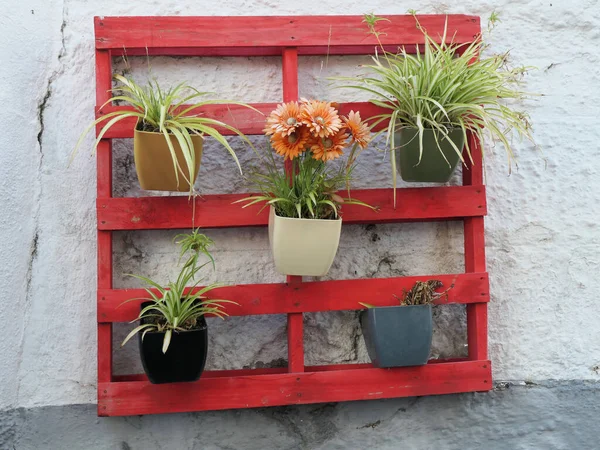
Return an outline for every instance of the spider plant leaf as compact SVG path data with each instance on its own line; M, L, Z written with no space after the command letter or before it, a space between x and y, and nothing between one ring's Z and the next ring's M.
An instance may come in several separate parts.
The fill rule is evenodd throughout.
M166 140L173 163L173 167L176 179L176 185L179 186L179 172L184 173L180 165L173 145L167 130L161 126L162 132ZM192 187L190 182L190 189Z
M153 324L143 324L133 329L126 337L121 344L121 348L122 347L134 336L139 332L143 330L149 330L157 327Z
M165 337L164 335L162 350L162 351L164 355L167 351L171 341L172 333L172 329L167 329L165 332Z
M361 302L357 302L361 305L368 309L376 308L376 306L371 304Z
M142 276L134 274L124 274L127 276L133 277L140 280L149 285L157 289L160 292L164 294L165 290L161 285L154 281L149 278Z
M239 160L235 152L228 142L218 131L211 127L200 123L193 124L186 124L187 128L196 129L212 137L216 140L227 149L230 154L236 163L241 175L243 172Z

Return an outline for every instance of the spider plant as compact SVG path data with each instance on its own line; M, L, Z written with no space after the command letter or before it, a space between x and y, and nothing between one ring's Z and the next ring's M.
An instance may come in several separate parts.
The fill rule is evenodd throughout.
M254 169L251 174L247 177L253 189L259 191L261 194L244 198L236 202L245 202L243 208L260 203L264 203L263 209L268 206L273 206L277 215L281 217L316 219L336 219L343 204L354 204L376 209L365 203L355 199L342 197L336 193L349 184L353 167L347 167L343 164L338 168L329 168L325 162L314 159L309 152L305 152L291 161L292 169L289 174L285 173L282 164L277 164L273 152L268 151L262 162L260 168Z
M212 100L196 101L201 97L209 93L199 91L183 82L172 88L163 89L156 80L150 80L146 86L141 86L129 78L115 73L114 77L121 85L111 90L117 94L101 106L100 109L115 101L120 101L131 106L131 109L110 112L101 116L85 129L77 143L73 155L79 149L85 136L100 123L104 123L94 143L95 150L107 131L119 121L131 118L137 119L136 130L161 133L167 142L173 163L173 167L178 186L180 176L190 184L190 194L193 193L196 165L194 147L191 136L211 136L226 148L242 173L241 165L235 152L226 139L216 128L222 128L232 131L250 145L252 145L245 135L235 128L220 121L199 115L194 111L206 105L227 103L244 106L258 112L255 108L243 103L220 100ZM180 165L170 136L176 139L181 149L185 162L184 168ZM197 103L187 104L193 100Z
M182 233L175 236L173 240L175 243L181 247L180 256L180 261L188 252L190 255L185 265L195 267L200 254L202 254L209 258L212 263L213 269L215 268L215 264L214 259L208 248L214 244L214 241L205 235L200 233L199 228L194 230L190 233Z
M381 50L372 56L373 64L364 66L368 72L365 76L337 78L351 84L341 86L365 91L373 96L370 102L384 109L383 113L370 118L373 126L388 120L386 142L391 154L394 190L394 205L396 198L396 144L395 133L408 128L417 130L416 138L419 143L419 164L423 155L423 137L425 130L432 130L439 152L441 142L447 140L464 164L463 151L448 136L454 130L460 130L464 139L466 153L472 164L472 156L467 135L472 133L481 143L487 135L503 144L508 158L509 174L515 158L508 136L514 132L520 137L533 141L528 115L507 102L524 99L528 94L521 90L522 76L530 67L510 68L507 63L508 53L486 57L479 56L488 48L480 35L469 44L447 43L447 20L439 43L429 35L413 12L417 28L424 34L425 44L416 48L416 53L410 54L403 48L396 54L385 51L379 37L383 33L376 31L377 21L388 20L371 15L364 16L370 31L378 40Z
M169 282L166 287L146 277L130 274L148 285L152 288L145 289L149 297L132 299L126 301L145 300L152 303L143 308L138 316L132 323L139 320L141 324L132 330L126 337L120 346L124 345L137 333L142 332L142 340L147 332L164 332L162 352L167 353L173 332L183 332L196 328L199 317L209 314L223 319L228 315L224 310L224 304L238 304L232 301L221 299L210 299L205 295L214 289L225 286L217 282L201 288L197 288L202 279L195 280L196 274L211 262L206 262L198 266L197 262L200 254L208 254L210 261L215 262L207 247L212 244L212 240L200 234L196 230L186 238L180 235L176 238L182 247L182 256L191 251L191 254L181 270L175 282Z

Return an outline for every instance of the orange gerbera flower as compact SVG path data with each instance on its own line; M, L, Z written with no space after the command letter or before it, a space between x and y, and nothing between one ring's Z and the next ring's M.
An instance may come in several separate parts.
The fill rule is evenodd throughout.
M313 159L324 161L329 161L339 157L343 154L343 150L346 145L346 141L349 136L344 130L342 130L331 136L320 138L311 146Z
M327 137L336 133L341 129L342 123L337 111L332 107L330 102L312 100L308 101L303 99L300 115L301 122L307 126L312 134L322 138Z
M361 121L360 113L358 112L350 111L348 117L342 117L343 120L351 136L353 142L357 143L362 149L366 148L371 139L370 131L367 124Z
M309 137L308 131L306 127L302 126L297 128L289 134L275 133L271 138L271 142L273 147L277 153L283 156L287 159L293 159L297 157L306 150Z
M295 102L291 102L280 104L268 117L266 123L266 127L263 131L267 135L277 134L288 135L292 134L301 123L300 120L300 107L298 103L294 101Z

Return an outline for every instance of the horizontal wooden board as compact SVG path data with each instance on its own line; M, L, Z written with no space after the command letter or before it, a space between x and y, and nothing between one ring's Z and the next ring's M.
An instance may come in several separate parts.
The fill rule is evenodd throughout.
M201 378L198 382L153 385L146 381L98 383L98 415L103 416L116 416L184 412L332 402L446 394L463 392L486 391L492 389L491 366L489 361L469 361L428 364L423 366L387 369L365 368L350 370L337 370L314 372L268 374L249 376Z
M185 195L168 197L115 198L97 200L97 221L99 230L182 229L191 227L210 228L264 226L268 225L268 209L261 210L261 204L242 209L242 204L234 202L252 194L220 194L202 196L195 199L195 218L193 201ZM357 205L345 205L342 210L343 224L387 223L409 221L448 220L457 220L467 217L483 217L487 212L485 186L447 186L426 188L405 188L397 190L397 207L393 208L393 196L392 189L351 190L351 196L380 209L376 211ZM347 196L347 192L339 192L343 197Z
M286 283L252 284L230 286L217 289L211 292L210 297L234 300L240 305L227 305L227 313L232 316L349 310L363 309L359 302L382 306L391 306L398 305L398 301L393 295L402 295L403 289L409 290L418 281L438 279L445 285L442 290L452 286L447 297L440 299L437 303L480 303L489 301L489 282L487 273L469 273L467 274L433 275L402 277L322 281L301 283L290 285ZM98 289L98 322L122 322L134 320L139 312L141 300L123 303L131 299L149 297L144 289Z
M249 105L260 112L238 105L208 105L193 111L194 114L221 121L226 124L234 127L246 135L262 135L265 127L266 116L277 107L278 103L255 103ZM360 111L362 120L365 120L388 111L383 108L374 105L368 102L349 102L338 104L338 110L341 115L347 116L350 111ZM105 133L104 138L133 138L136 118L127 118L116 123ZM116 111L133 110L129 106L106 106L97 112L96 117ZM217 127L218 131L227 136L237 135L233 131L223 128ZM377 132L387 126L387 121L383 121L372 129ZM106 121L97 125L96 130L97 136ZM186 108L188 104L181 107Z
M378 41L369 32L362 16L270 16L262 17L250 16L228 17L211 16L199 17L184 16L168 17L94 17L96 49L112 49L129 54L147 54L151 48L153 54L163 54L160 49L170 50L165 54L178 54L173 49L184 48L184 55L190 55L190 49L198 49L192 54L218 56L256 56L280 53L284 47L298 47L300 55L305 48L308 54L338 54L338 47L343 54L372 54ZM463 43L472 41L480 31L480 17L463 15L419 15L419 22L435 38L440 40L446 19L448 24L447 40L454 38L454 42ZM388 20L378 22L377 27L381 41L385 46L394 48L402 45L421 44L424 40L422 32L417 29L415 19L409 15L382 16Z
M206 371L202 372L202 378L216 378L229 377L252 376L270 374L290 373L289 367L267 367L265 368L241 369ZM308 372L336 371L374 368L373 364L369 363L348 363L344 364L339 364L312 366L306 366L303 371ZM115 375L112 381L117 382L144 381L148 380L147 376L143 373L139 374ZM427 364L437 364L453 362L459 362L468 361L467 357L462 358L430 359Z
M282 47L178 47L162 48L146 48L114 49L110 50L111 56L116 57L124 56L129 57L141 56L145 58L149 56L197 57L280 57L282 53ZM364 46L346 46L338 45L329 50L329 55L361 55L374 54L374 45ZM300 57L311 56L319 56L326 57L327 49L325 46L307 46L298 48L298 53ZM402 45L406 53L416 53L417 45ZM385 51L394 53L398 51L398 45L384 45Z

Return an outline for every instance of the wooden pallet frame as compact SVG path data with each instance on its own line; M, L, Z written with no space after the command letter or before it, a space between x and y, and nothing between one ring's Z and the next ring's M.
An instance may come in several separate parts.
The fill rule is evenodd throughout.
M381 306L394 305L393 295L431 276L327 281L302 283L301 277L288 277L287 283L239 285L221 289L220 296L236 300L240 305L227 308L232 316L263 314L288 314L288 367L205 372L199 382L161 385L151 385L144 375L114 376L112 368L112 323L133 320L139 310L136 301L117 308L126 299L139 296L140 289L113 289L112 231L124 230L187 228L192 226L192 205L183 197L112 198L112 138L132 138L134 122L124 120L106 133L97 150L98 312L98 415L112 416L227 409L484 391L491 389L491 367L487 354L487 303L489 299L489 283L486 271L483 217L486 213L486 196L483 181L481 156L474 138L470 138L474 163L463 171L463 185L398 190L398 209L393 209L391 189L374 189L355 191L356 197L381 207L378 213L350 206L344 208L344 224L442 220L463 220L464 226L465 274L434 275L447 285L454 284L447 302L467 304L468 358L440 361L433 360L421 367L378 369L369 364L352 364L306 367L304 363L303 312L359 309L358 301L368 298L370 303ZM345 55L372 54L376 43L359 16L292 16L288 17L95 17L96 71L96 110L99 115L122 107L112 106L98 107L110 99L113 56L123 55L234 56L278 56L282 57L283 101L298 99L298 57L305 55ZM245 194L207 195L196 200L194 224L201 227L227 227L266 226L267 216L231 203ZM469 43L480 34L479 17L461 15L439 16L418 16L421 23L432 36L441 36L446 19L449 33L457 43ZM379 22L382 42L386 49L394 52L400 45L410 49L424 41L411 16L387 16L388 22ZM216 105L202 111L209 116L228 119L233 115L239 130L250 135L263 133L264 117L240 108L226 108ZM379 109L368 103L340 104L341 113L359 109L364 117L372 116ZM259 110L269 114L276 104L255 104Z

